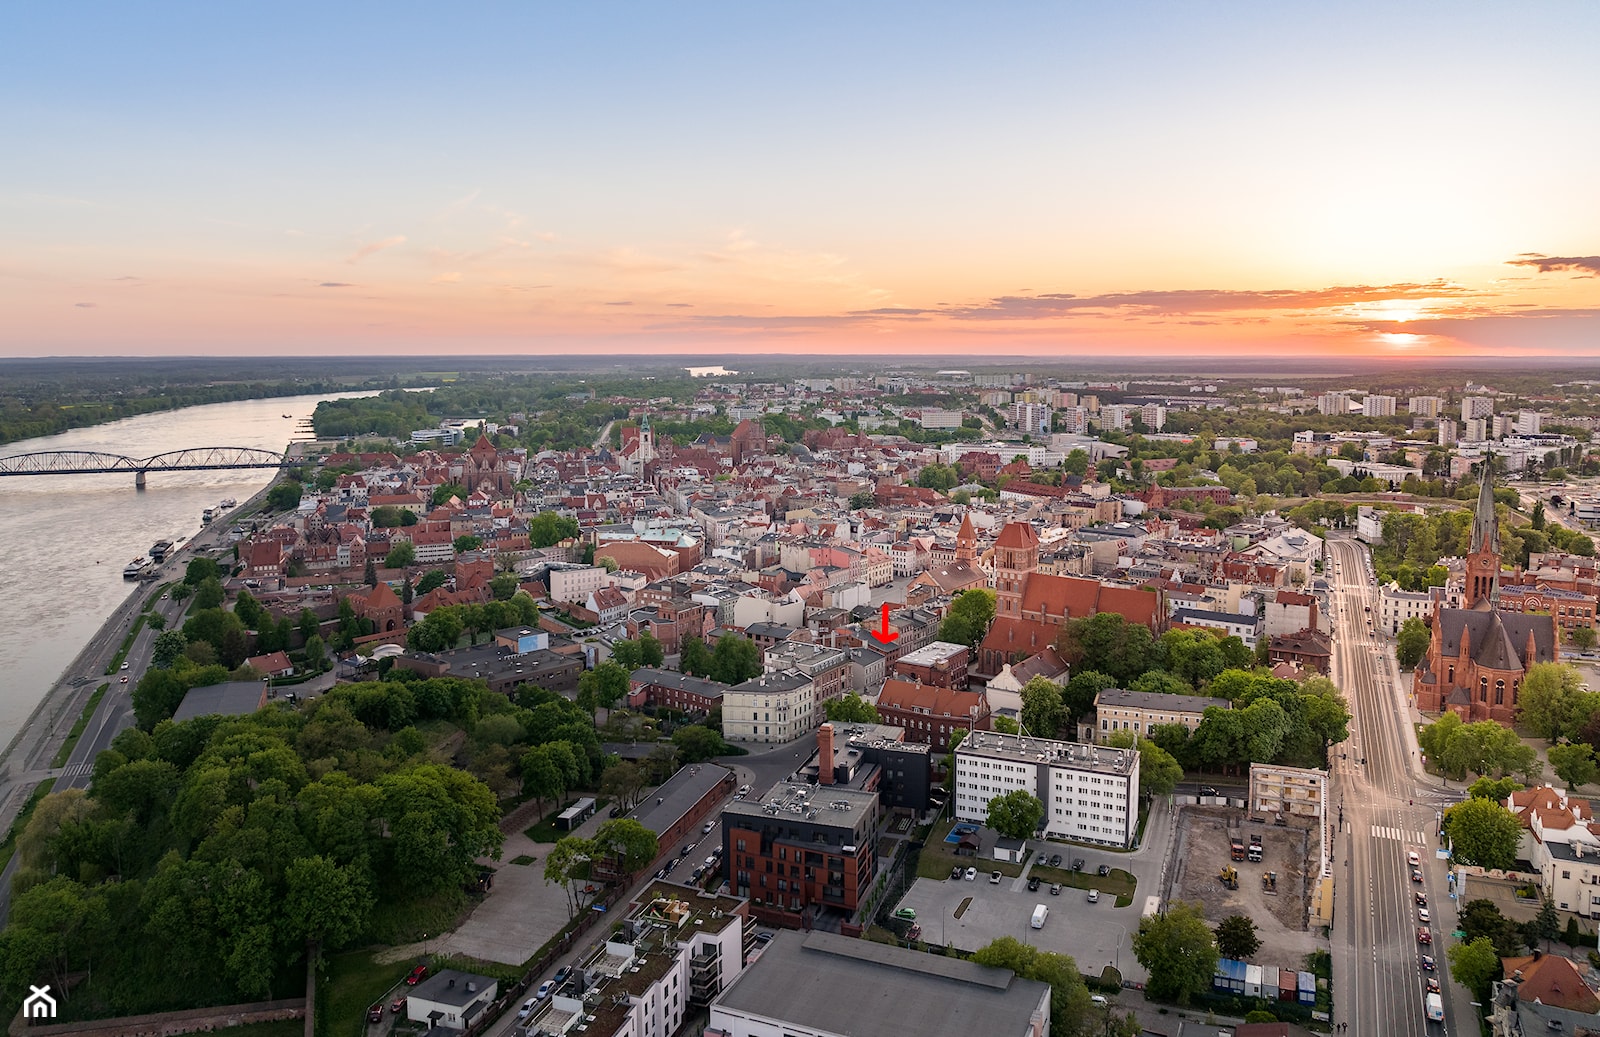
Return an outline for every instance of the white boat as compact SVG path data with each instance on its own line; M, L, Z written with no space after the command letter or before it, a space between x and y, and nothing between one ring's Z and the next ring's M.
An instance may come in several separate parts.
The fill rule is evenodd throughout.
M146 559L142 556L132 560L123 570L123 575L125 579L139 579L145 572L147 565Z

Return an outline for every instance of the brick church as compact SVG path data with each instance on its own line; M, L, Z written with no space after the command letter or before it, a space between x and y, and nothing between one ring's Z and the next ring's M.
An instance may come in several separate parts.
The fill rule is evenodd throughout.
M1490 720L1509 725L1515 716L1521 681L1532 664L1557 661L1559 640L1554 616L1503 611L1499 606L1500 557L1501 549L1492 488L1492 458L1485 458L1468 554L1465 559L1462 600L1469 604L1466 608L1435 607L1429 649L1413 674L1413 691L1418 709L1434 714L1449 709L1468 721Z

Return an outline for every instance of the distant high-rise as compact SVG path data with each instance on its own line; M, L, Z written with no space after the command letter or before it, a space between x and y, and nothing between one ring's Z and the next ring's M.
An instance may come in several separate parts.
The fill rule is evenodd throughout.
M1341 392L1328 392L1320 395L1317 399L1318 413L1325 415L1336 415L1343 416L1349 413L1349 395Z
M1142 406L1139 411L1139 419L1148 431L1161 431L1164 427L1166 419L1166 410L1164 406L1152 403Z
M1459 428L1456 420L1440 417L1438 424L1438 446L1453 446L1458 442L1459 434Z
M1516 420L1515 430L1518 435L1531 435L1540 433L1542 429L1542 413L1535 411L1523 410L1518 413Z
M1475 417L1463 421L1462 438L1467 441L1483 441L1488 439L1490 430L1489 419L1484 417Z
M1461 405L1461 416L1463 421L1468 421L1475 418L1486 418L1492 415L1494 402L1491 398L1470 396L1463 398Z
M1408 412L1414 416L1429 418L1438 418L1444 401L1438 396L1418 396L1408 399Z
M1396 412L1396 397L1386 395L1368 394L1365 398L1362 405L1362 414L1367 417L1385 417L1394 416Z

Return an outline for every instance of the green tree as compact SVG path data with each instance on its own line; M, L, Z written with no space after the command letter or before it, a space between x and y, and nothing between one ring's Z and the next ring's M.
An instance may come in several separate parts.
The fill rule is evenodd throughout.
M1553 743L1560 734L1567 718L1571 703L1580 690L1582 678L1574 666L1555 663L1536 663L1527 670L1517 697L1517 720L1536 736Z
M155 638L152 647L152 666L161 669L169 669L182 654L188 642L182 630L172 629L164 631Z
M366 560L363 573L363 583L369 587L376 587L378 581L376 560L370 556Z
M1219 957L1214 935L1206 923L1202 905L1174 900L1164 913L1143 918L1133 941L1134 956L1149 972L1148 991L1153 998L1184 1004L1209 989Z
M1015 789L1010 792L996 796L989 801L986 825L1007 838L1026 839L1034 834L1044 816L1044 806L1038 798L1022 789Z
M169 669L158 669L148 670L135 687L131 697L136 721L142 730L149 731L159 722L172 716L188 690L188 686Z
M852 495L849 499L848 503L850 510L860 510L873 507L875 503L875 499L874 494L870 491L862 491Z
M289 480L274 485L269 491L266 498L269 508L278 511L288 511L297 508L303 495L303 485L297 481Z
M383 564L386 569L406 568L415 562L415 548L410 540L402 540L393 544L386 556Z
M672 735L672 744L678 752L679 757L684 764L704 762L722 754L726 751L726 746L721 736L706 726L695 724L677 728Z
M575 519L561 516L554 512L546 511L538 514L528 522L531 545L536 548L549 547L559 543L563 540L577 537L580 530Z
M1063 690L1063 707L1070 721L1074 723L1094 709L1096 698L1100 692L1117 686L1116 680L1109 675L1091 670L1084 670L1074 673Z
M1155 643L1148 628L1140 624L1128 622L1122 615L1111 612L1102 612L1088 617L1067 621L1058 642L1068 661L1074 664L1075 671L1091 670L1107 674L1121 686L1125 686L1151 668L1155 653Z
M1561 923L1554 904L1549 897L1545 895L1542 899L1540 910L1533 924L1534 933L1541 939L1545 941L1547 949L1550 942L1557 938L1561 932Z
M617 818L602 822L591 841L596 854L617 858L624 873L631 874L651 863L660 852L656 835L636 820L629 818Z
M828 721L846 723L879 723L880 717L875 706L853 691L824 703L824 711Z
M960 483L960 474L950 466L940 463L934 463L925 466L919 473L917 479L917 486L941 491L947 491Z
M434 569L424 574L417 583L415 589L415 595L420 596L425 595L447 582L448 576L442 569Z
M189 561L185 570L184 584L192 588L197 586L209 578L216 578L220 579L221 571L216 561L208 557L198 556Z
M1065 717L1061 687L1043 677L1033 677L1022 687L1020 694L1022 703L1021 718L1023 724L1034 737L1055 738Z
M613 798L622 811L631 811L637 802L639 794L645 786L645 775L638 765L630 761L623 760L606 769L602 776L599 788L601 795Z
M995 616L996 598L994 592L981 588L974 588L960 593L953 599L941 623L938 636L940 640L975 649L986 634Z
M482 547L483 541L481 537L469 534L464 534L455 538L453 542L453 548L457 554L476 551Z
M447 504L454 498L465 501L469 494L467 490L459 484L453 483L446 483L435 488L431 497L431 504L435 507Z
M265 611L256 599L246 589L241 589L235 601L234 612L248 629L257 629L262 616Z
M709 677L712 672L711 654L704 642L698 636L684 636L680 649L680 668L682 672L701 677Z
M199 610L214 609L220 607L224 599L224 592L220 579L214 575L203 580L195 590L193 609Z
M1416 617L1411 617L1404 621L1398 633L1396 641L1396 659L1402 670L1410 670L1415 668L1426 654L1432 634L1424 621Z
M720 637L710 657L710 676L717 681L731 685L740 683L761 673L760 651L757 645L748 638L735 634L725 634Z
M1547 753L1548 760L1556 775L1567 784L1569 792L1595 781L1600 768L1597 764L1593 745L1581 743L1564 743L1552 746Z
M1143 800L1158 795L1167 795L1173 792L1177 783L1183 779L1183 768L1174 756L1151 739L1136 735L1132 730L1118 730L1108 737L1107 744L1121 748L1136 748L1140 754L1140 779L1138 793Z
M1105 1032L1096 1018L1087 988L1075 962L1070 956L1043 951L1008 936L997 939L973 953L973 961L981 965L1008 970L1020 977L1046 983L1051 989L1050 1037L1082 1037L1087 1034Z
M665 658L664 645L655 637L647 631L641 634L637 641L641 654L641 665L648 667L660 667L664 664Z
M1488 938L1480 937L1467 943L1456 943L1448 948L1447 955L1453 976L1473 993L1474 997L1482 1003L1488 1004L1491 983L1501 977L1501 960L1492 942Z
M320 855L296 858L285 868L286 894L283 909L288 932L293 938L320 949L335 950L356 942L365 931L371 911L376 901L364 862L342 866Z
M519 588L519 581L515 573L500 573L491 579L490 584L491 591L496 601L509 601L517 592Z
M1455 861L1459 863L1478 866L1488 869L1509 869L1514 866L1521 834L1521 824L1515 815L1498 803L1478 798L1470 798L1445 810L1443 819L1445 832L1452 842Z
M587 692L593 695L598 705L610 709L628 693L630 686L630 675L627 669L613 661L606 661L581 675L579 681L580 692Z
M1257 935L1256 925L1249 917L1241 915L1229 915L1215 928L1215 937L1217 948L1221 956L1239 960L1246 960L1252 957L1262 945Z
M561 837L546 856L543 876L546 884L561 884L566 891L570 918L575 917L580 906L580 895L577 888L577 882L587 877L595 851L590 841L574 835Z
M1469 786L1468 793L1470 797L1487 799L1501 804L1514 792L1524 788L1521 783L1510 777L1495 779L1480 777Z

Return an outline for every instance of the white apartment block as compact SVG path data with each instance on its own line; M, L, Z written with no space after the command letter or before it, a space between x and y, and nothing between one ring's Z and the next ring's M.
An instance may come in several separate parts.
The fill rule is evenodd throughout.
M962 412L928 408L921 411L920 426L925 429L954 429L962 427Z
M1479 418L1487 418L1493 414L1494 400L1488 397L1469 396L1463 398L1461 405L1461 417L1463 421Z
M1442 398L1435 396L1416 396L1408 399L1408 410L1411 415L1427 418L1439 418L1443 404Z
M1380 589L1378 617L1378 628L1390 635L1395 635L1407 619L1416 618L1430 624L1434 606L1434 595L1430 592L1410 592L1401 590L1396 582L1392 581Z
M1347 393L1331 392L1322 394L1317 397L1317 406L1319 414L1328 415L1345 415L1349 413L1349 397Z
M1437 441L1439 446L1453 446L1459 441L1459 427L1457 422L1453 419L1441 417L1438 423L1438 432Z
M1396 398L1388 395L1369 394L1363 399L1362 410L1363 415L1367 417L1387 417L1396 415Z
M955 754L956 818L985 824L990 800L1019 788L1037 797L1045 805L1044 834L1048 837L1127 848L1133 844L1138 815L1139 756L1138 751L975 730L960 743Z
M1490 419L1483 417L1474 417L1464 420L1463 425L1462 438L1471 442L1481 442L1489 439L1490 427Z
M1078 435L1087 435L1089 431L1089 411L1086 407L1078 406L1067 406L1058 411L1056 419L1061 432Z
M1531 435L1540 433L1542 429L1542 413L1535 411L1523 410L1518 413L1515 424L1515 434L1520 435Z
M1167 407L1153 403L1142 406L1139 411L1140 421L1148 431L1161 431L1164 427L1167 415Z
M1019 402L1011 404L1012 423L1025 433L1036 436L1048 436L1051 430L1052 410L1048 405L1036 402Z
M736 685L724 692L722 703L724 738L735 742L780 743L791 741L813 731L819 722L812 679L804 674L792 672L765 674Z
M551 570L549 576L551 601L585 603L591 594L605 586L607 570L600 566L581 566L569 568L556 568Z
M1134 415L1138 412L1140 408L1132 405L1116 404L1102 407L1099 413L1099 423L1102 428L1113 430L1124 430L1128 428Z

